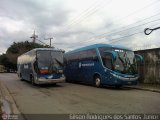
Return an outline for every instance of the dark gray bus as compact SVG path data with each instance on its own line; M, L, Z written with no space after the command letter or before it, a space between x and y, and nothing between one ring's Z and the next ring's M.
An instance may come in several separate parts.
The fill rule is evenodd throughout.
M57 50L53 48L36 48L18 57L17 64L17 70L18 76L19 76L21 80L25 80L30 81L33 85L36 84L40 84L55 83L64 82L65 80L65 78L63 72L63 57L64 51L60 50Z

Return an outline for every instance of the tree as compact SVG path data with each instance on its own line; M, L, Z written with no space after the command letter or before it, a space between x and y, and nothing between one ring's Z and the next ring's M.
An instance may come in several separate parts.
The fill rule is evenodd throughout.
M10 62L7 57L6 54L2 54L1 56L0 54L0 65L4 65L6 68L15 69L16 69L16 65Z
M42 48L49 47L45 45L45 46L40 44L26 41L22 42L13 42L13 44L7 49L6 56L8 59L10 63L11 61L11 63L16 65L17 64L17 60L18 56L22 55L22 54L31 50L35 48Z

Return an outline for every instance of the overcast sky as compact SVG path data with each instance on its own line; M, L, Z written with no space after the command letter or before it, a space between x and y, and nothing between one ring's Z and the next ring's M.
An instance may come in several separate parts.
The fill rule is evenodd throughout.
M46 38L53 37L52 45L53 45L57 48L63 49L67 51L87 45L91 44L100 43L105 43L118 44L129 47L133 49L145 49L157 47L160 47L160 29L152 32L148 37L143 32L146 27L153 28L160 26L160 0L0 0L0 54L5 53L8 47L14 42L29 40L27 41L32 41L30 38L34 30L35 30L39 40L40 40L49 45L49 41L43 39Z

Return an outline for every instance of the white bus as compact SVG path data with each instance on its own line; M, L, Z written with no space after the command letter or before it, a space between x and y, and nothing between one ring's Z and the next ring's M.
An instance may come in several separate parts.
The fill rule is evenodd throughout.
M65 78L63 72L63 57L64 51L60 50L57 50L53 48L36 48L18 57L17 62L17 70L18 76L19 76L21 80L25 80L30 81L33 85L36 84L40 84L55 83L64 82L65 80Z

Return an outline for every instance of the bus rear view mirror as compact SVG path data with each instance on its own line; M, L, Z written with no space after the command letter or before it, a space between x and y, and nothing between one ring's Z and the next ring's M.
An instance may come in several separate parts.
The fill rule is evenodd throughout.
M135 54L135 57L136 61L142 63L143 61L143 57L141 55L137 54Z

